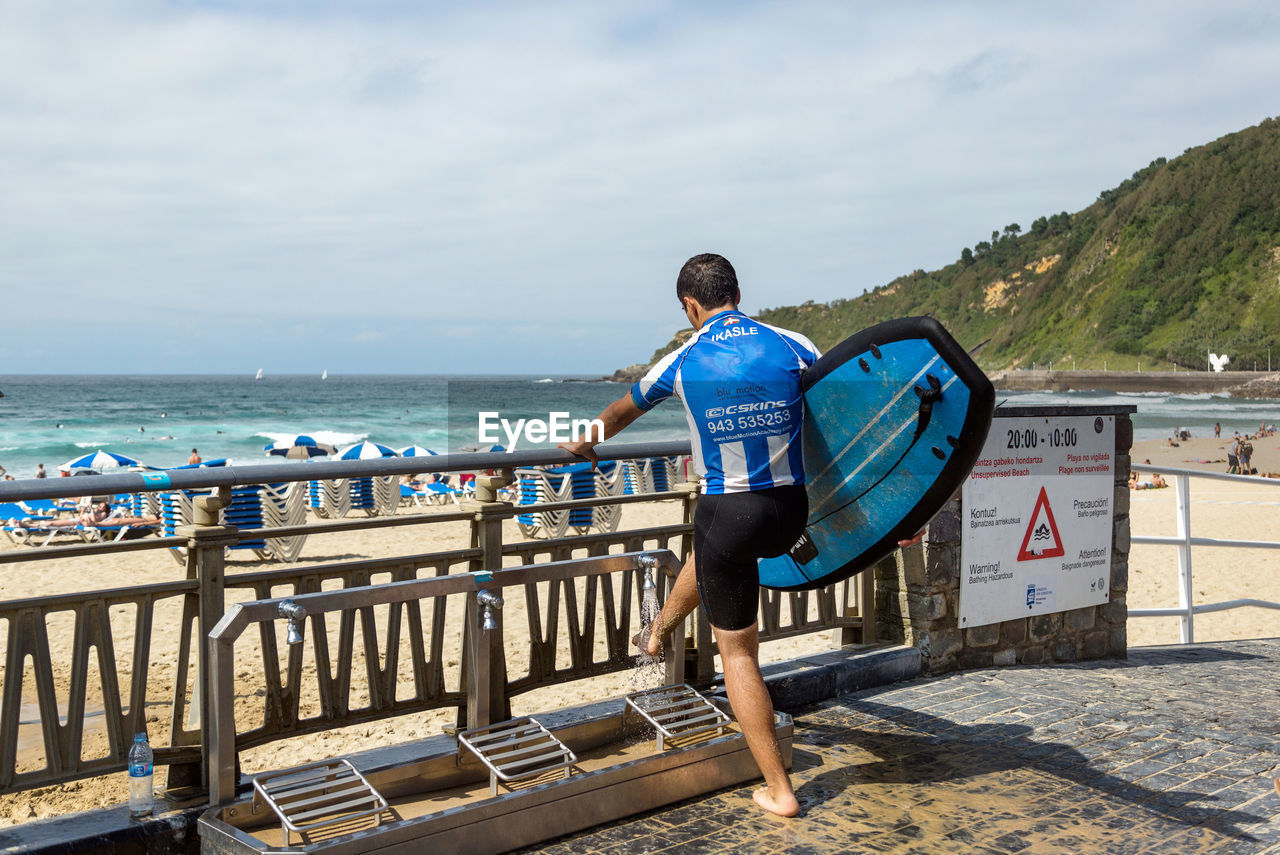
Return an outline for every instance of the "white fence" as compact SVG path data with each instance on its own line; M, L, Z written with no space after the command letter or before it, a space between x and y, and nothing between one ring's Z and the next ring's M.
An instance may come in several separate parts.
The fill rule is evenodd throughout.
M1280 603L1251 599L1239 599L1221 602L1197 604L1193 602L1193 547L1280 550L1280 542L1244 540L1192 536L1192 522L1191 477L1235 482L1252 486L1267 486L1280 488L1280 480L1142 464L1142 470L1157 472L1170 478L1174 492L1177 533L1173 536L1135 535L1131 537L1131 544L1165 545L1177 547L1177 559L1179 604L1177 608L1129 608L1129 618L1152 617L1179 617L1181 643L1195 643L1194 624L1195 615L1247 607L1255 607L1280 610Z

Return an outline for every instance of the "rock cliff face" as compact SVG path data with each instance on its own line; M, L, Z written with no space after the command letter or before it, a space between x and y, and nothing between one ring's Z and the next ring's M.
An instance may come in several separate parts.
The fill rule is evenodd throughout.
M1269 399L1280 398L1280 373L1272 373L1254 379L1236 386L1231 387L1229 391L1232 397L1252 399Z
M602 381L633 383L641 379L651 366L686 342L693 333L693 329L682 329L675 333L672 339L664 346L655 351L649 362L641 364L634 364L615 371L613 375L601 378Z
M615 371L613 375L601 379L608 381L622 383L634 383L641 379L649 368L648 364L634 364Z

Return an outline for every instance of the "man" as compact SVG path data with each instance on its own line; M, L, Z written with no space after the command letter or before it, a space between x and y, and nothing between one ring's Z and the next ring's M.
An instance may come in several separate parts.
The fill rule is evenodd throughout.
M788 817L800 810L775 740L773 707L759 668L757 614L759 579L756 559L783 554L801 535L808 515L801 440L804 406L800 390L800 376L820 355L806 337L752 320L738 310L740 295L734 267L720 255L704 254L689 259L679 273L675 292L695 332L685 344L657 363L631 391L601 412L607 439L666 398L678 394L687 409L696 468L705 480L695 516L694 552L681 571L647 639L640 639L649 655L657 655L662 637L677 628L701 601L716 634L730 702L767 786L753 793L761 809ZM580 440L561 446L596 463L593 441Z
M188 465L199 465L203 461L196 448L192 448L188 461Z
M43 479L47 478L47 473L43 465L43 463L39 463L35 474L35 478L39 479Z

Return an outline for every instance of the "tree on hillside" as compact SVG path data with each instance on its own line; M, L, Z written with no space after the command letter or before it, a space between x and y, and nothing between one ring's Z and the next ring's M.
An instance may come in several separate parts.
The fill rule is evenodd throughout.
M971 249L965 246L962 250L960 258L962 264L967 267L974 263L974 255Z

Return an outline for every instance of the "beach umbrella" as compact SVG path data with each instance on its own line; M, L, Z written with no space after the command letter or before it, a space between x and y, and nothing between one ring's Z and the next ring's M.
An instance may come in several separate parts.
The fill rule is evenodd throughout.
M412 445L403 449L399 450L398 454L403 457L419 457L436 456L437 453L429 449L416 445Z
M337 450L335 446L327 443L320 442L307 435L296 435L285 439L279 440L264 447L264 451L269 455L282 456L288 459L308 459L314 457L335 454Z
M136 467L143 465L136 460L126 456L102 450L98 450L67 462L58 467L60 471L89 470L100 472L113 469Z
M377 443L365 440L341 452L338 459L347 460L375 459L395 456L399 456L394 449Z

